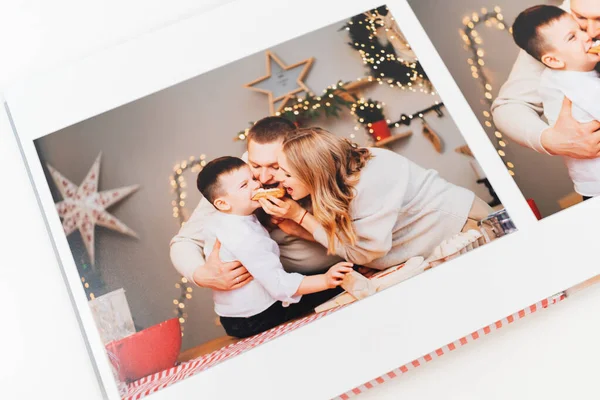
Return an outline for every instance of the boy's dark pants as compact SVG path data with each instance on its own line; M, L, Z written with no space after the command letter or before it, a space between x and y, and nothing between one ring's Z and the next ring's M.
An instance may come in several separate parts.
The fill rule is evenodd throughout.
M336 288L303 296L298 303L291 304L287 307L283 307L282 302L278 301L264 311L256 315L247 318L241 317L220 317L221 324L229 336L244 338L255 335L294 319L310 314L319 305L327 301L337 295L344 291L340 286Z

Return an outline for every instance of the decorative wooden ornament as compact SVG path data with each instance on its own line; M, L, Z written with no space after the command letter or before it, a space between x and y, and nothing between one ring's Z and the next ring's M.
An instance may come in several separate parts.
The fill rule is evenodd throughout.
M395 134L385 139L379 140L381 141L376 141L374 144L375 147L384 147L388 145L397 141L397 140L406 138L412 135L413 133L411 129Z
M443 144L438 134L428 125L424 119L422 119L422 131L423 135L427 138L427 140L431 142L435 149L438 153L442 153L443 149Z
M352 82L343 85L343 90L335 90L334 95L340 96L344 100L350 102L355 102L357 98L362 98L361 93L363 89L373 85L378 82L371 77L364 77Z
M455 150L455 152L462 154L463 154L470 157L474 157L474 156L470 149L468 145L462 145L464 146L457 147Z
M244 85L244 87L267 95L268 99L270 115L274 115L276 111L280 111L285 107L288 100L298 93L303 91L309 93L310 89L305 85L303 81L314 60L312 57L292 65L287 66L270 51L266 51L266 62L267 74L256 80ZM275 111L275 103L280 102L279 107Z

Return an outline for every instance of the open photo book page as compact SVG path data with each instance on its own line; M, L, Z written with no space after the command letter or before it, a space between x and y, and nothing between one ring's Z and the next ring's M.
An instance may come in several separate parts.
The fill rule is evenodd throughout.
M547 6L530 10L550 40L560 33L542 27L559 25L573 34L573 42L534 50L535 57L517 51L514 42L529 44L527 28L513 30L501 9L478 10L464 0L459 7L397 0L385 4L353 0L337 6L309 0L301 5L264 0L250 4L232 3L114 47L65 68L14 85L6 92L6 107L79 318L100 383L110 399L170 398L200 393L207 398L257 397L266 398L347 398L412 369L536 311L553 305L595 282L595 234L600 210L592 192L576 188L593 188L594 159L559 154L562 100L549 100L547 112L533 88L518 83L521 66L531 86L538 71L548 86L538 95L545 100L563 90L573 97L573 116L594 131L595 105L582 87L595 85L594 41L569 9ZM571 77L575 87L562 87L557 75ZM216 34L226 29L240 40L231 41ZM574 151L591 152L592 142L581 143ZM509 78L509 52L518 60ZM530 5L507 4L512 11Z

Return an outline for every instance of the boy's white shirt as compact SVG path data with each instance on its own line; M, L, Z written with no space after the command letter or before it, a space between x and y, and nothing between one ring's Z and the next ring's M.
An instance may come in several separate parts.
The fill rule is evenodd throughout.
M543 103L543 110L549 124L553 125L557 119L565 96L572 101L572 117L582 123L590 122L594 120L600 120L600 75L595 71L584 72L574 71L554 70L546 68L541 75L539 93ZM564 157L571 178L574 183L575 191L584 196L593 196L600 195L600 158L588 159L579 159Z
M216 237L221 243L221 248L219 253L221 260L225 262L237 260L243 264L254 279L243 287L228 291L213 291L213 297L216 313L221 316L230 317L247 317L256 315L268 308L278 300L286 304L297 303L302 296L294 296L304 278L302 274L285 272L279 258L280 254L278 245L269 235L268 231L261 225L255 215L244 216L232 215L217 211L209 217L205 228L208 236L204 248L205 256L211 253Z
M538 89L540 85L541 76L545 68L543 64L521 49L507 80L500 89L499 94L491 106L491 110L496 127L504 134L516 142L544 154L549 154L543 147L541 143L542 132L550 126L542 119L543 111L542 101ZM565 0L559 7L570 13L570 0Z

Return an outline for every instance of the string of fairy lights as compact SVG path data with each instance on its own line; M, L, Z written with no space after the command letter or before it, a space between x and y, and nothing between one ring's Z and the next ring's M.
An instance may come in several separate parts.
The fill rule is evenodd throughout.
M467 60L471 70L472 77L480 83L484 90L484 103L489 107L483 111L485 129L493 132L497 143L495 147L498 153L502 158L507 168L510 175L515 176L514 164L506 159L506 154L504 149L507 145L507 142L503 135L496 127L489 111L493 101L492 86L483 69L485 65L484 56L483 41L479 32L475 29L478 25L483 24L488 27L497 29L511 33L511 28L506 26L500 7L496 6L493 10L489 10L482 8L480 13L475 12L463 18L464 28L459 31L465 44L465 49L473 53Z
M320 96L316 96L312 93L308 93L305 97L296 97L290 101L291 106L285 106L281 111L277 111L274 115L284 117L296 123L300 121L311 120L316 118L323 114L327 117L339 117L339 112L345 108L354 116L359 124L355 126L355 130L359 130L361 125L370 129L370 124L356 114L356 108L365 107L376 107L380 110L385 104L382 102L368 101L363 98L357 99L353 97L353 101L346 100L352 97L346 86L363 82L371 82L375 79L370 76L367 77L359 77L355 82L345 82L339 81L335 84L329 86L324 90ZM242 141L246 140L250 127L237 133L234 141ZM349 135L353 139L357 136L353 133Z
M173 173L169 178L171 186L176 198L172 202L173 217L179 220L180 226L185 225L185 218L183 214L183 209L186 203L187 194L186 190L187 184L183 174L189 170L197 174L206 164L206 157L203 153L199 158L192 156L187 160L184 160L176 164L173 168ZM181 277L179 282L175 283L175 288L179 290L179 296L172 301L175 306L174 314L176 314L181 326L182 336L184 335L184 325L188 316L185 310L185 305L186 301L192 299L193 287L186 277Z
M318 115L321 108L328 115L336 115L340 108L340 106L349 107L351 103L343 98L340 93L347 93L345 86L349 83L340 81L335 84L328 86L323 92L321 96L315 96L310 92L304 98L296 96L296 100L293 105L284 107L282 111L275 112L276 116L284 116L292 120L302 114L312 117L311 114ZM372 80L369 76L368 81ZM359 78L357 82L363 79Z
M408 91L436 94L425 72L417 58L412 53L411 48L400 31L395 20L391 15L387 6L382 6L353 17L341 28L347 30L350 38L349 45L360 53L363 62L370 70L371 76L381 84L387 83L392 88L397 87ZM407 60L396 53L395 44L402 47L411 53L412 60ZM378 36L383 33L387 41L382 42Z
M296 97L289 101L292 105L288 106L286 105L282 110L275 113L276 116L281 116L295 123L305 119L313 119L318 117L323 114L327 117L333 116L338 117L339 113L342 108L350 108L353 102L346 100L350 96L345 86L351 82L338 81L335 85L331 85L324 89L321 95L317 96L312 93L308 93L305 97ZM239 141L245 141L250 128L246 128L245 130L238 132L234 140ZM360 82L362 79L371 81L371 77L360 78L355 82Z

